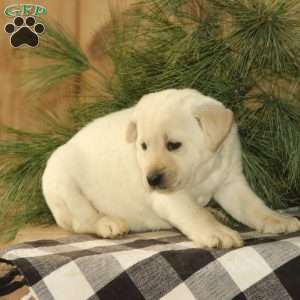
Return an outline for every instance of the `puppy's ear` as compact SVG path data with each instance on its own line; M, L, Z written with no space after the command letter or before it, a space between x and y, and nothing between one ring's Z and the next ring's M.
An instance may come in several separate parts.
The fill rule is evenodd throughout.
M135 122L131 121L130 121L127 128L126 133L126 140L128 143L132 143L136 141L137 135L137 127Z
M206 104L208 105L198 106L194 112L194 115L203 131L205 135L205 139L210 150L215 152L218 148L223 142L226 137L229 133L233 124L233 115L232 111L222 106L216 105L210 104L212 105Z

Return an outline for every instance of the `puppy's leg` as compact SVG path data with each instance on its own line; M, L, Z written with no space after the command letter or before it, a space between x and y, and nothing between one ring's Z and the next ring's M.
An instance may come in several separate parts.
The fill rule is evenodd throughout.
M115 238L127 234L129 230L129 227L127 223L124 219L118 217L108 216L103 216L96 224L96 234L101 237L106 238Z
M44 183L44 193L48 204L58 225L68 230L71 230L77 233L86 234L95 234L104 238L113 238L124 234L128 232L128 226L126 222L119 218L111 216L106 216L98 212L91 203L81 192L77 186L72 184L69 180L64 179L58 183L53 184L49 183Z
M153 192L152 205L154 210L159 216L167 221L182 232L200 247L220 247L225 248L238 247L242 246L242 241L238 233L218 222L208 210L199 206L185 194L180 192L171 194L162 194Z
M300 222L295 218L277 213L266 206L260 198L252 191L243 175L240 175L233 179L218 190L214 197L217 202L230 214L240 222L263 233L273 233L292 232L300 230Z
M106 216L98 212L93 206L88 199L83 196L78 189L73 195L69 195L71 201L68 206L72 216L73 220L72 224L73 226L73 230L77 233L89 233L96 234L101 237L106 238L114 238L128 233L128 226L126 221L120 218L111 216ZM72 192L76 190L73 188Z

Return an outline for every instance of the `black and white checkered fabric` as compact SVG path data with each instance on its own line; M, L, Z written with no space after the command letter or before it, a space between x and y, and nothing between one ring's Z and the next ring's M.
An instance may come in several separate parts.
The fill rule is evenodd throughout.
M130 235L124 239L116 240L105 240L86 235L76 235L55 241L46 240L21 244L7 249L1 253L2 258L14 263L24 276L35 298L45 300L116 299L128 300L143 299L163 299L188 300L203 299L207 300L246 299L300 299L300 233L283 236L247 240L245 247L233 250L214 250L210 251L196 248L192 243L179 233L174 231L165 231Z

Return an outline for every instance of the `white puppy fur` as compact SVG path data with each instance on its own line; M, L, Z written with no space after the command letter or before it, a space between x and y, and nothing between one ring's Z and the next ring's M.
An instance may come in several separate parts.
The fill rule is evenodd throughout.
M242 172L241 151L237 128L231 111L227 109L219 102L192 89L175 90L171 89L144 96L134 107L107 115L92 122L82 129L67 143L56 150L50 158L43 176L42 187L46 201L58 225L66 229L79 233L92 233L104 238L112 238L129 232L165 229L176 227L200 247L238 247L242 245L240 235L235 231L218 222L206 207L212 197L231 215L239 221L259 231L273 233L298 231L300 224L297 219L278 214L267 207L250 188Z

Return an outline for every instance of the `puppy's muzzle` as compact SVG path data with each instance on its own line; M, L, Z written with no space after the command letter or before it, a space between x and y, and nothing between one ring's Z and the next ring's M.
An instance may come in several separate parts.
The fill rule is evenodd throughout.
M147 181L149 185L153 188L163 188L163 186L162 186L164 174L159 172L154 172L147 175Z

